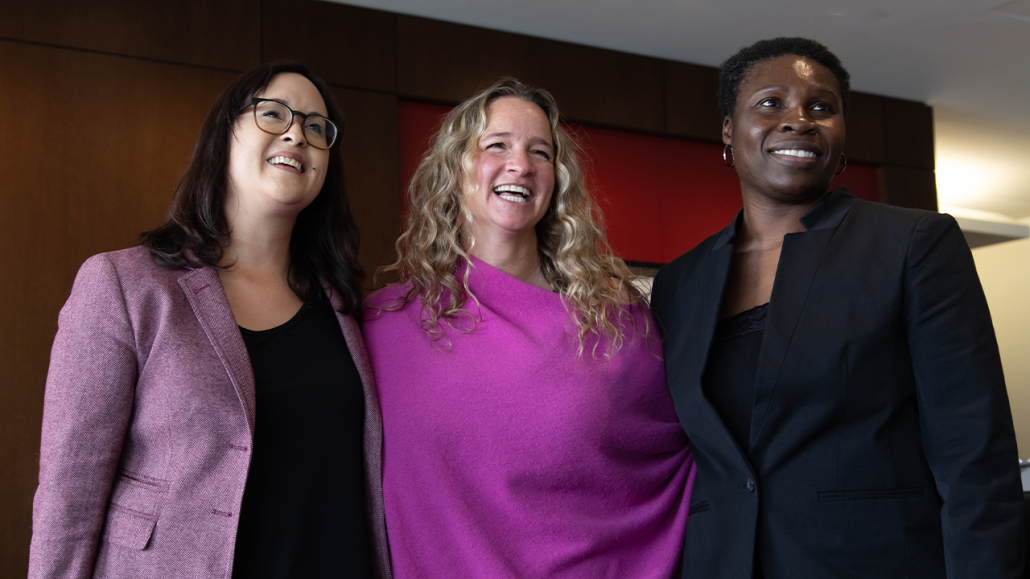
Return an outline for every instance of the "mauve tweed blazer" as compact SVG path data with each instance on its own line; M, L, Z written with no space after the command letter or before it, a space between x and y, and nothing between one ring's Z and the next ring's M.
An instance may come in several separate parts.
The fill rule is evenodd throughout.
M143 247L92 256L80 269L70 297L60 314L45 393L39 483L34 502L29 577L230 578L240 508L252 449L256 388L246 348L214 267L171 270L156 265ZM377 551L375 561L384 577L390 577L382 498L382 425L377 395L360 331L352 317L336 314L363 383L365 395L365 448L371 540ZM335 310L341 307L340 297L325 286Z

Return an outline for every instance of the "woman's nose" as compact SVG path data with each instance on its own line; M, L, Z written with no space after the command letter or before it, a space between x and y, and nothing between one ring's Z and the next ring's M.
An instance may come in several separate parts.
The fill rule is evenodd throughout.
M791 131L799 134L808 132L814 128L814 124L804 107L798 106L786 110L780 124L781 131Z
M306 136L303 128L304 120L295 117L285 133L281 134L281 138L298 146L306 144Z
M520 174L526 174L531 173L533 169L533 165L530 158L529 152L517 149L514 149L508 159L507 167L508 171L517 172Z

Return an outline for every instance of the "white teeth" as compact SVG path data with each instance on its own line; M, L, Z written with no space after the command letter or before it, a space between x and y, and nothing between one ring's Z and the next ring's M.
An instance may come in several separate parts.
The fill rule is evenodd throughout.
M777 150L772 152L776 154L798 157L803 158L815 158L816 154L814 152L802 150L790 150Z
M269 158L269 163L275 165L288 165L295 168L299 171L303 171L303 167L300 162L291 158L284 156L276 156L270 159Z
M499 196L501 198L508 201L520 203L526 203L527 201L526 199L518 195L513 195L502 193L500 193Z
M503 192L514 193L520 196L519 202L530 196L530 191L526 188L514 185L502 185L494 188L493 191L502 197L511 200L516 196L510 195L503 195Z

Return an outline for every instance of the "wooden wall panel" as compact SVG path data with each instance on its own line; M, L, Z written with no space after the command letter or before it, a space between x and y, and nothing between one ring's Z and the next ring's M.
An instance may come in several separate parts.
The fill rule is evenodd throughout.
M6 2L0 20L0 38L19 40L102 52L240 71L251 68L260 62L260 0L181 0L158 2L131 0L93 0L85 2L66 0L35 0L31 2Z
M863 93L851 92L848 116L846 120L847 132L845 151L848 160L862 163L883 164L886 159L884 136L883 98L878 96Z
M553 92L564 115L571 120L619 128L638 129L647 131L664 132L665 124L662 62L657 59L560 42L551 42L546 45L548 52L537 64L540 68L539 84Z
M399 15L397 28L398 52L398 96L439 101L452 105L462 101L504 75L514 76L525 82L537 82L538 74L534 74L534 61L543 54L528 38L520 35L471 27L429 19Z
M262 57L264 61L287 58L301 60L316 74L332 84L390 92L396 92L397 60L396 14L315 0L264 0L262 24Z
M925 104L913 101L883 97L883 111L886 153L886 164L931 170L935 170L933 124L932 109Z
M718 86L718 68L671 61L663 61L666 121L665 130L671 134L699 140L721 143L722 118L719 113L717 94Z
M880 188L883 201L891 205L903 207L923 209L934 211L938 211L935 174L933 170L893 166L881 166L880 171Z
M366 273L365 288L373 288L373 276L377 268L395 261L394 244L400 231L400 217L398 137L398 105L396 96L335 87L334 92L344 111L347 121L342 143L346 184L350 204L361 233L360 261Z
M573 121L616 127L660 132L664 130L664 98L661 60L509 33L402 15L398 17L398 91L400 96L457 104L507 74L549 90L555 96L564 115Z
M161 222L208 106L236 74L0 40L0 75L6 88L0 92L0 108L23 112L0 117L0 134L17 137L0 140L0 205L0 303L11 305L0 310L0 378L0 480L3 484L0 516L0 577L25 576L30 533L31 501L38 471L39 432L44 384L59 309L64 303L79 265L90 254L135 245L138 233Z

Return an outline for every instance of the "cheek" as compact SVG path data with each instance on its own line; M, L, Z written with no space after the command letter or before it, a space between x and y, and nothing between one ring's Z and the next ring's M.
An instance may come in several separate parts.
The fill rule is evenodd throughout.
M496 173L497 163L493 163L488 159L480 158L475 163L473 167L473 171L476 189L470 192L480 191L483 192L488 192L491 188Z
M836 123L830 127L830 138L834 140L834 142L842 148L846 138L846 126L842 123Z
M322 152L318 155L313 155L311 161L313 167L317 168L319 173L324 175L327 171L330 157L329 158L328 152Z
M553 194L556 184L556 174L554 166L550 164L547 164L540 167L537 172L537 186L538 190L546 191L550 194Z

